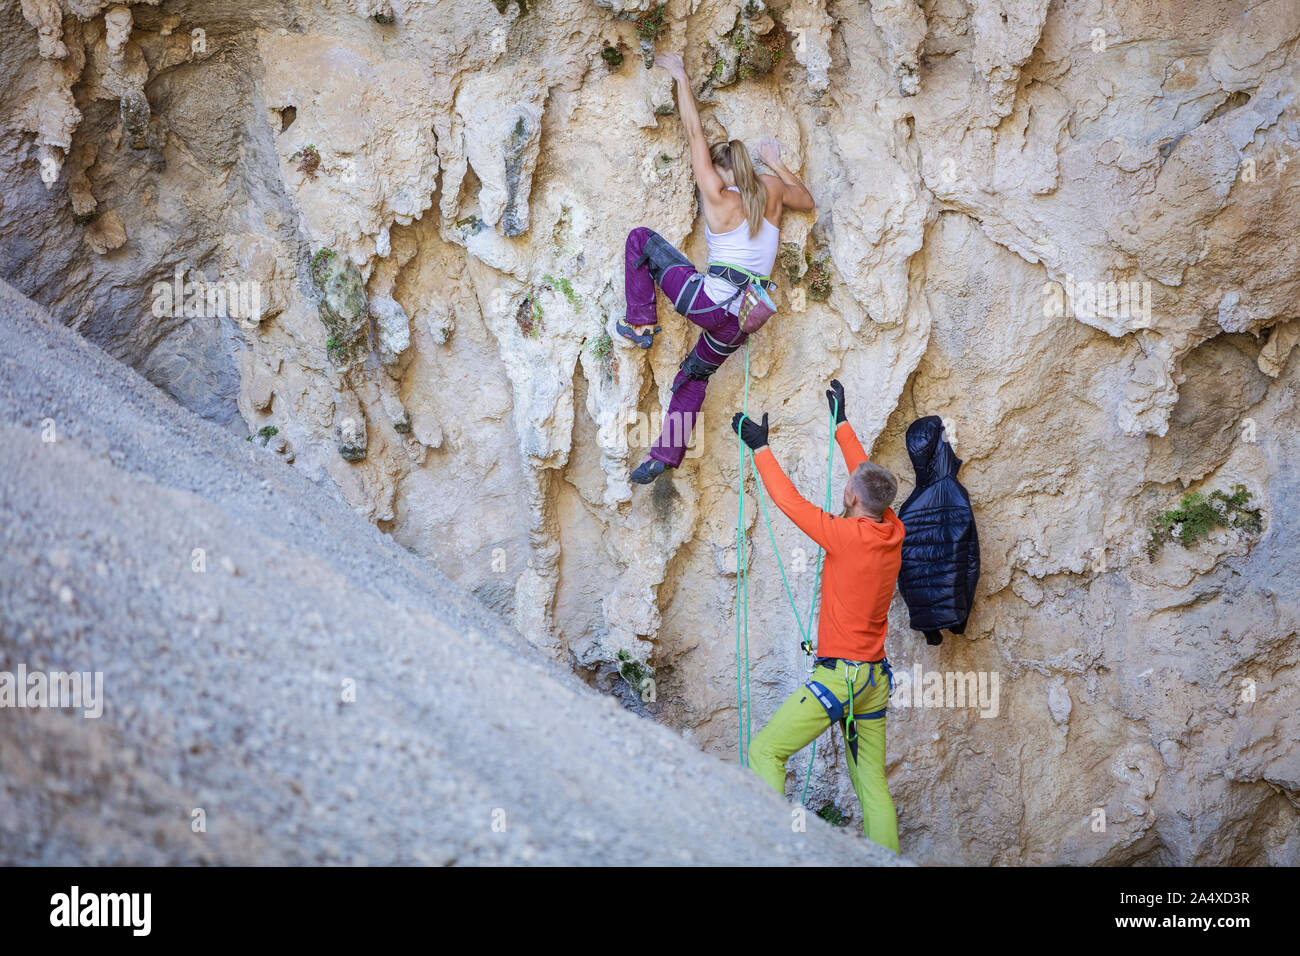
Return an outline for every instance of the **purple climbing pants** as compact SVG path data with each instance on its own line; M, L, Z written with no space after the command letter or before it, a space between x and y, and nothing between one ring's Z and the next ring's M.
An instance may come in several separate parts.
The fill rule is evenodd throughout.
M627 235L625 260L625 293L628 325L655 325L657 320L656 284L674 304L677 311L704 331L681 365L672 385L672 395L660 435L650 450L650 457L674 468L680 465L704 401L708 378L747 338L739 329L737 317L715 303L702 291L690 290L683 296L683 289L689 284L699 285L702 276L686 258L650 229L638 226Z

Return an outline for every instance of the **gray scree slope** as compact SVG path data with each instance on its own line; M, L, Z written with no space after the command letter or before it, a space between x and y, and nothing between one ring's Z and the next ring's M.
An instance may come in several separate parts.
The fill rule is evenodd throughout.
M0 709L0 862L35 864L290 863L881 864L897 857L809 816L806 833L793 832L791 808L743 770L706 756L662 726L634 717L529 647L508 626L275 456L201 421L0 281L0 325L7 345L0 359L0 670L103 671L105 707L99 720L62 710ZM356 702L342 703L343 681L355 680ZM206 833L191 830L194 809L204 810ZM44 421L52 420L57 442L42 441ZM206 571L193 571L195 549L202 549Z

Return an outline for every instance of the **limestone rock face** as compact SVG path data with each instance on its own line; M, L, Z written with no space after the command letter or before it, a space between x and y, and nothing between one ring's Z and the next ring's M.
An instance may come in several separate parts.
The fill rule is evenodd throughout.
M11 865L383 864L700 865L898 865L899 856L812 819L792 826L792 809L752 775L701 753L668 729L630 714L555 663L429 565L405 551L287 463L273 444L247 443L195 417L0 281L0 328L12 339L0 373L0 438L7 452L0 478L0 572L7 587L0 608L0 650L8 697L15 672L89 675L76 708L6 709L0 731L0 859ZM526 689L529 708L501 707L503 687ZM724 803L731 813L701 812Z
M898 679L887 761L906 853L920 860L977 863L1300 863L1297 725L1296 477L1300 196L1300 8L1291 0L1147 0L1085 7L1034 0L878 0L856 5L804 0L699 5L605 0L506 3L25 0L0 11L0 67L7 79L0 275L199 414L243 434L273 425L298 469L517 625L535 646L720 757L737 748L736 617L747 619L753 730L801 680L802 658L776 555L806 624L817 550L778 514L769 541L757 485L742 489L749 596L737 604L738 449L727 423L744 402L771 415L773 450L806 497L821 502L827 483L826 379L845 382L849 417L867 447L911 488L903 432L916 416L942 416L979 521L983 574L968 631L927 646L896 599L887 648ZM648 353L618 339L626 232L648 224L703 264L705 245L686 148L666 76L643 65L655 50L680 52L697 83L710 138L776 139L819 203L816 215L787 214L782 224L782 312L714 376L686 463L646 489L626 480L657 433L671 381L696 332L661 302L662 333ZM1262 514L1259 532L1227 528L1147 554L1152 517L1175 508L1184 492L1240 485ZM255 311L155 308L153 289L179 271L254 291ZM838 750L819 745L809 803L856 807ZM327 295L311 273L323 252L348 295ZM346 355L321 316L346 320ZM834 464L829 489L837 502L845 476Z

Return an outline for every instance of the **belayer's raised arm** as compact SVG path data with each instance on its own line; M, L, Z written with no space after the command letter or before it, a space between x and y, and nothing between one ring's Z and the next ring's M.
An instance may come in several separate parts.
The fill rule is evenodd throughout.
M754 461L764 485L776 506L807 535L829 552L834 550L835 537L832 516L802 497L777 462L768 444L768 415L764 413L761 423L749 418L742 413L736 413L732 421L732 427L754 454Z
M869 460L866 453L852 428L848 423L845 411L845 398L843 386L838 379L834 379L827 390L826 395L830 409L836 420L835 436L850 475L861 465Z

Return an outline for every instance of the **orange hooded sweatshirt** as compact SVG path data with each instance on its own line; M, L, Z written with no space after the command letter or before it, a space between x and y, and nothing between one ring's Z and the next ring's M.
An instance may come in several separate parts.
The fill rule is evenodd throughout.
M833 516L804 499L781 469L769 447L763 447L753 457L766 489L777 506L806 534L826 550L818 626L817 655L857 661L878 661L885 657L884 644L888 623L887 618L900 567L904 526L891 508L886 510L880 523L868 518L846 518ZM850 425L845 421L834 432L850 474L868 458Z

